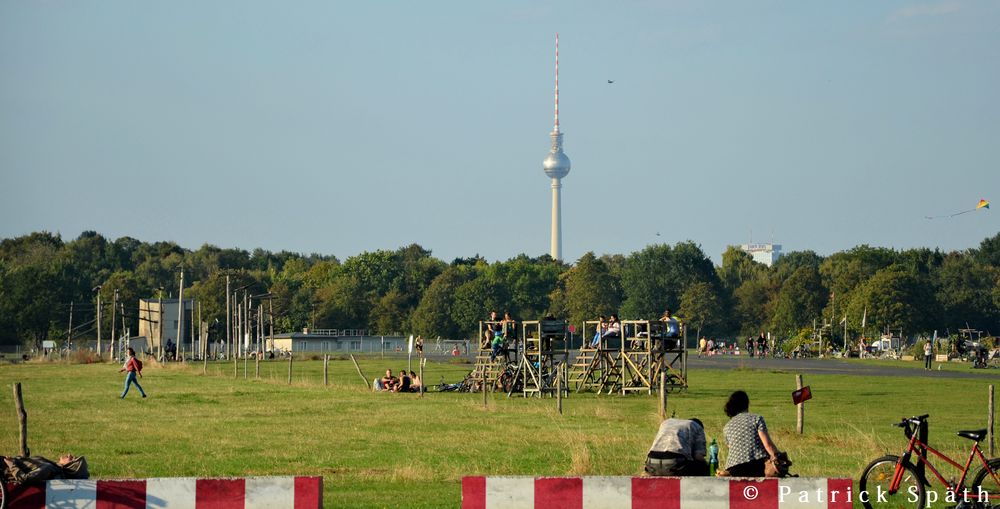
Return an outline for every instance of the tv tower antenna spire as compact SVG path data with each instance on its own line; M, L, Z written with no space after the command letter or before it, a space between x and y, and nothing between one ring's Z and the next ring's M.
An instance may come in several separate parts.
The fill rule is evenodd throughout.
M558 33L556 33L555 52L555 76L554 123L554 132L559 133L559 40Z
M563 151L562 146L562 139L563 135L560 130L559 117L559 40L558 33L556 33L555 58L555 94L554 127L550 135L552 145L549 153L543 162L543 168L546 174L551 180L552 198L551 221L551 246L550 253L553 259L562 260L561 215L561 179L567 175L572 167L570 161Z

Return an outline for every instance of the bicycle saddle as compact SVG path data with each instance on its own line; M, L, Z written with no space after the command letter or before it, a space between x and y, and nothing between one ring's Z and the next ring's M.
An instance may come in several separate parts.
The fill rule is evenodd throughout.
M978 430L970 430L958 431L957 435L961 437L973 440L977 442L981 441L986 436L987 430L985 429L980 429Z

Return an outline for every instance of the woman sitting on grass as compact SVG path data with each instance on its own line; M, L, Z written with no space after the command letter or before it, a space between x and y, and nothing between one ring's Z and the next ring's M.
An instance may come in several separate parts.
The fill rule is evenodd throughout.
M764 477L766 461L770 458L776 457L778 452L769 435L763 417L749 412L749 399L746 392L738 390L730 396L724 407L725 414L732 419L724 426L724 436L729 449L724 468L718 475L726 475L738 477Z

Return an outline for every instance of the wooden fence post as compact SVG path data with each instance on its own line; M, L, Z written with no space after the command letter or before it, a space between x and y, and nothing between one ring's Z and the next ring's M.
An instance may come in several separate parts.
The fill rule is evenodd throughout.
M661 421L666 420L666 414L667 400L665 384L666 384L666 374L665 370L660 372L659 389L659 414Z
M371 389L371 386L366 376L362 373L361 369L352 353L350 357L353 363L356 368L357 372L364 382L367 388Z
M288 368L288 377L287 382L290 386L291 385L292 381L292 371L293 357L290 353L289 357Z
M988 427L987 425L989 457L993 457L995 453L994 450L995 445L994 436L995 413L994 412L994 385L990 383L988 391Z
M563 413L562 396L562 365L560 365L556 372L557 409L559 414L562 415Z
M238 376L238 359L234 356L233 361L234 359L234 378L235 380Z
M207 375L207 361L208 359L207 354L203 356L203 375Z
M804 403L798 403L797 406L797 433L801 435L804 433ZM799 373L796 377L796 388L800 390L803 388L803 382L802 375Z
M25 457L30 457L30 451L27 444L27 416L23 401L22 394L21 384L18 382L13 385L13 393L16 407L16 411L18 416L20 445L20 456Z
M328 371L329 359L329 355L324 355L324 373L323 378L324 382L324 386L328 386L329 384L329 376Z
M248 379L248 357L244 356L244 380Z
M255 379L259 379L260 378L259 371L260 355L255 356Z
M425 384L426 384L424 376L424 364L422 358L418 363L419 376L420 380L419 393L421 399L425 391Z

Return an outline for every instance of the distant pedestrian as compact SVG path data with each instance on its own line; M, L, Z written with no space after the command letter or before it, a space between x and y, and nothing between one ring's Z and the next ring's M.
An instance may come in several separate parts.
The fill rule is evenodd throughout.
M933 360L932 351L932 346L929 340L924 343L923 349L925 361L925 370L932 370L932 358Z
M148 397L138 382L135 376L142 377L142 362L136 359L134 349L130 347L127 349L128 357L119 373L126 372L124 388L120 398L124 399L128 392L131 384L135 384L143 398Z

